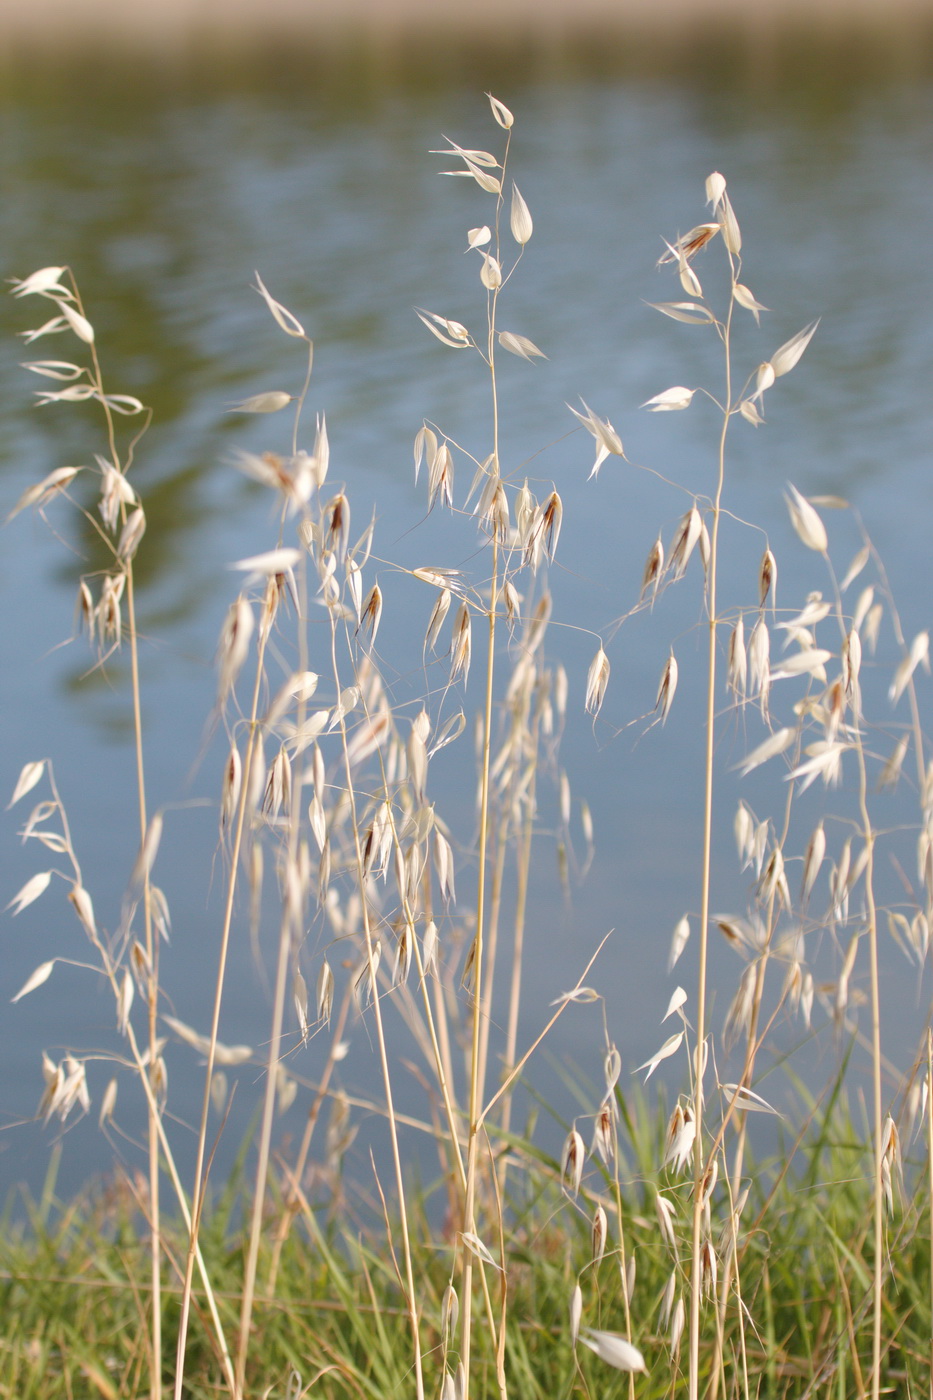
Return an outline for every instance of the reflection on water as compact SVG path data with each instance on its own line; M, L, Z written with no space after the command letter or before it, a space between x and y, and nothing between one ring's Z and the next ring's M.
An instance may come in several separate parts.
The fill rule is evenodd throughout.
M508 323L546 350L548 362L503 366L503 458L514 477L558 485L566 512L555 591L556 648L571 675L571 712L561 760L596 816L597 858L589 877L563 909L548 850L532 912L547 955L533 957L524 998L527 1037L609 928L617 928L598 970L626 1066L647 1058L669 993L665 967L669 930L697 901L700 668L697 592L626 628L613 645L614 695L595 731L582 717L582 691L595 637L637 597L644 557L659 528L667 538L683 508L683 494L615 462L589 485L590 448L564 406L582 395L621 429L629 457L700 493L711 486L715 422L699 402L689 415L639 416L638 405L670 383L717 383L711 342L654 314L644 304L670 294L654 267L660 241L702 218L704 176L723 169L743 224L747 279L772 312L763 336L744 325L741 350L751 365L817 315L823 321L804 364L775 391L767 428L736 435L729 503L739 517L764 522L776 554L795 560L780 494L788 477L805 491L846 493L860 509L889 565L908 636L929 622L923 578L931 504L929 379L933 332L919 281L933 195L929 179L933 88L918 41L901 70L890 61L898 46L783 41L765 50L742 35L699 41L691 54L619 43L483 55L443 45L430 62L360 49L328 63L302 52L169 69L63 60L11 71L2 121L0 231L9 275L64 261L74 268L95 326L109 388L142 397L155 414L136 461L149 527L138 560L152 803L170 807L165 850L175 922L168 981L180 1018L203 1026L220 909L213 818L199 803L216 800L218 753L203 747L215 691L210 657L232 587L227 563L273 544L277 528L265 497L230 466L237 450L285 446L286 428L229 412L235 401L264 388L299 389L303 368L251 289L255 270L312 331L317 347L310 411L328 413L334 479L347 481L358 523L377 513L377 554L411 567L431 557L469 568L475 540L468 522L421 521L425 501L411 478L411 442L424 417L482 457L489 411L477 367L429 340L411 310L426 305L473 324L480 313L473 265L464 256L466 229L487 216L478 190L438 178L440 134L483 147L493 140L483 90L495 90L516 112L512 169L535 216L535 234L502 309ZM77 516L51 511L59 541L26 517L6 528L0 573L5 727L0 791L9 791L25 759L53 755L97 907L114 922L136 847L123 794L133 784L124 662L95 672L82 642L67 646L76 579L98 564L94 532ZM88 406L32 409L15 333L31 322L20 302L2 310L0 509L54 466L90 462L103 440ZM40 1048L111 1043L109 997L63 976L0 1016L10 1118L31 1114L40 1093ZM81 957L57 902L3 927L3 996L9 997L43 957ZM225 1039L262 1041L266 1031L249 950L235 955ZM622 727L652 706L660 666L674 638L682 655L678 702L665 731ZM924 1009L898 954L885 973L905 1031L890 1053L903 1061ZM729 833L735 796L730 788L717 845L717 904L745 904ZM3 1134L2 1180L31 1171L49 1134L28 1128ZM600 1053L597 1029L574 1011L553 1053L593 1069ZM762 544L759 535L724 562L725 589L744 599ZM7 821L0 854L4 885L12 894L34 869ZM95 1133L78 1129L65 1150L73 1179L103 1164ZM172 1061L176 1111L191 1119L198 1089L189 1054ZM788 605L814 583L792 561L781 579ZM358 1086L368 1074L364 1028L346 1080ZM244 1082L232 1137L246 1126L255 1089ZM731 997L736 967L723 959L720 999ZM726 765L742 754L743 733L728 732ZM409 629L386 619L384 652ZM473 785L466 760L449 782ZM837 527L842 554L858 542Z

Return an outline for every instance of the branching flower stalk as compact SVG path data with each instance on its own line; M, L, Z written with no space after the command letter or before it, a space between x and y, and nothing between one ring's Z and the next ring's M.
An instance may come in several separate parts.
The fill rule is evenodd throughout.
M708 532L695 504L683 519L667 564L659 543L652 552L645 572L640 607L649 593L652 603L666 571L674 581L682 576L693 548L700 543L705 567L705 603L707 634L703 819L695 1050L691 1068L693 1192L691 1235L688 1386L690 1400L698 1400L700 1381L700 1312L707 1263L712 1263L713 1243L704 1240L704 1184L714 1168L722 1134L709 1152L704 1138L704 1076L708 1059L707 1000L717 683L720 627L718 588L719 544L725 482L727 438L732 418L737 414L756 426L762 422L760 407L766 389L798 362L814 332L814 324L798 334L748 378L737 396L733 387L732 340L733 313L736 304L751 312L757 321L763 308L741 280L741 235L722 175L715 173L706 181L707 198L713 209L713 221L699 225L667 247L659 263L676 265L682 288L692 300L657 304L658 311L688 324L713 326L722 343L725 381L723 403L706 394L721 411L715 487L708 512L711 524ZM722 238L728 262L729 295L727 311L721 320L708 308L692 262L698 253L717 235ZM654 396L645 406L657 412L688 409L697 390L676 386ZM600 443L594 473L608 452L622 450L618 440L613 444L610 427L589 412L578 415ZM587 705L595 714L601 703L609 664L601 650L591 668ZM745 643L734 638L730 650L730 684L745 695ZM659 687L658 701L662 722L667 716L676 683L676 664L672 654ZM760 959L756 981L758 1006L763 988L764 957ZM675 1037L650 1064L652 1068L681 1042ZM717 1306L718 1346L721 1350L723 1317ZM719 1385L719 1359L714 1362L713 1392ZM762 606L771 584L770 573L762 594ZM766 693L762 691L762 713L766 715ZM734 678L732 648L738 651Z
M487 617L487 658L485 695L483 711L475 939L472 952L473 979L468 1104L468 1132L463 1232L475 1235L475 1206L478 1136L484 1088L480 1080L481 1048L485 1032L483 1024L485 955L486 893L489 827L489 797L497 614L499 606L499 526L492 521L490 599ZM511 134L512 116L502 105L490 98L495 119L506 131L506 144L501 166L502 179L496 182L495 259L484 254L482 279L487 289L487 361L490 378L492 422L492 451L486 468L499 485L499 413L495 358L496 314L501 278L500 221L503 204L502 183L506 171ZM472 1286L473 1255L467 1247L462 1248L461 1357L464 1380L461 1400L469 1400L471 1379Z
M121 579L126 591L140 850L145 852L150 829L146 793L133 559L146 525L144 512L127 480L137 443L147 428L151 415L137 398L127 395L109 395L105 390L93 325L87 317L76 280L70 268L48 266L13 287L15 296L37 295L52 302L60 313L37 331L26 334L30 344L44 334L70 330L87 347L91 363L88 368L61 361L35 361L26 366L44 378L68 383L68 388L39 391L39 403L98 401L104 414L110 456L104 469L114 493L107 511L112 532L119 522L121 531L117 542L86 512L87 518L114 557L114 579ZM162 1300L158 1106L150 1094L147 1138L148 1148L151 1285L152 1304L150 1332L152 1355L150 1391L153 1400L160 1400L162 1361ZM146 958L147 1032L150 1065L158 1061L157 1026L159 996L158 943L154 936L150 873L148 863L141 874ZM121 462L114 414L144 416L144 426L134 435L128 447L126 462ZM35 495L35 504L44 501L58 489L67 489L69 469L64 469L52 490ZM128 503L135 506L132 524L128 529ZM61 282L66 274L69 286Z
M737 225L731 241L727 235L730 224L724 216L722 230L728 254L731 282L729 305L721 330L725 373L724 411L719 439L716 486L712 504L709 559L706 584L708 638L703 821L697 997L696 1057L693 1106L695 1126L690 1304L689 1315L689 1400L697 1400L699 1392L700 1311L703 1287L702 1248L703 1207L703 1182L707 1166L703 1135L704 1094L703 1089L707 1027L706 1019L708 944L710 905L718 639L718 551L725 473L726 440L731 417L736 410L732 397L731 325L738 274L735 261L740 247Z
M151 1326L152 1363L150 1375L151 1400L162 1400L162 1320L159 1135L157 1106L151 1095L148 1102L149 1119L147 1136L149 1183L148 1209L151 1234L152 1321ZM146 793L133 553L128 553L125 562L126 588L139 829L141 850L145 849L149 832L149 820ZM158 1059L159 960L159 940L154 936L150 871L147 865L144 871L142 889L145 943L148 967L147 985L148 1039L150 1064ZM112 405L107 402L94 338L90 344L94 383L105 415L111 460L116 470L121 471ZM121 474L125 476L131 464L140 433L134 439ZM77 284L72 276L72 286L79 315L84 313ZM124 500L121 504L121 521L125 530L128 509Z

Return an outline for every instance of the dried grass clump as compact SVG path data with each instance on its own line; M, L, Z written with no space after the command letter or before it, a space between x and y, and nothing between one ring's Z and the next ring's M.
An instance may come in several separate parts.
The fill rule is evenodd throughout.
M703 839L695 912L675 925L668 972L697 932L697 984L673 989L664 1017L677 1027L641 1067L647 1081L666 1060L683 1065L683 1089L670 1113L657 1102L652 1133L634 1113L591 958L531 1046L518 1044L527 897L546 784L552 785L558 865L568 862L571 784L556 760L572 684L546 651L563 505L554 485L539 496L500 459L500 351L532 362L543 354L525 334L500 328L500 303L535 231L531 212L509 173L513 115L491 96L497 154L449 143L439 154L486 199L485 221L468 231L481 309L476 330L436 309L417 313L445 350L465 351L488 381L491 430L473 454L427 422L414 433L415 478L424 468L427 507L455 514L479 540L472 576L442 563L421 567L426 688L415 705L396 706L374 643L393 605L393 575L377 571L374 525L353 532L350 485L335 481L324 415L305 430L314 348L300 319L257 278L256 291L305 364L300 393L261 389L237 406L245 413L293 415L277 451L240 455L239 468L271 493L278 525L260 552L232 564L243 579L218 639L216 715L227 747L216 795L225 884L210 1015L200 1030L170 1015L169 902L158 872L164 815L147 807L134 574L147 520L131 472L148 413L138 399L105 388L93 326L69 268L49 266L14 284L14 295L52 303L53 315L24 339L60 332L79 341L80 360L33 360L41 403L96 402L105 428L95 467L57 469L25 493L11 514L67 497L100 536L108 567L79 583L79 613L98 665L128 649L137 756L139 848L117 927L99 926L50 759L25 764L12 803L44 787L22 830L55 858L9 901L16 915L63 879L93 966L110 986L122 1052L97 1110L102 1126L116 1120L118 1083L134 1080L148 1108L148 1178L137 1191L148 1229L147 1386L158 1398L167 1373L179 1400L206 1339L224 1389L235 1399L273 1386L260 1334L294 1265L295 1240L312 1243L354 1338L310 1349L318 1377L355 1394L405 1385L450 1400L518 1387L553 1394L551 1348L571 1389L605 1388L616 1369L629 1393L673 1394L685 1375L689 1395L811 1394L822 1385L878 1396L905 1364L890 1321L905 1198L903 1147L924 1122L933 1141L928 1050L896 1095L884 1091L878 944L884 923L918 967L925 965L933 916L933 762L927 761L914 682L929 662L926 632L907 642L868 535L840 580L831 561L825 502L788 485L785 505L801 547L821 557L827 590L777 610L778 560L767 536L746 600L724 603L718 579L727 532L749 529L727 513L730 434L764 425L766 399L808 350L816 321L740 370L733 345L736 318L766 311L744 281L741 229L722 175L707 179L708 219L666 244L659 262L680 285L656 310L717 342L725 388L664 387L643 406L654 412L688 411L705 399L719 415L714 491L689 495L666 549L661 532L650 546L634 613L654 609L659 629L670 588L695 587L706 629ZM851 1217L871 1222L850 1250L827 1250L841 1277L802 1362L775 1325L777 1257L768 1256L769 1204L749 1169L748 1114L779 1111L763 1080L769 1033L779 1017L848 1030L862 963L867 969L873 1074L867 1173L860 1150ZM390 1266L358 1243L352 1259L369 1297L363 1309L314 1202L323 1189L337 1215L346 1203L339 1169L359 1119L338 1078L352 1019L364 1018L373 1041L394 1189L376 1180ZM605 1063L593 1106L569 1127L560 1161L543 1164L513 1126L515 1086L552 1025L572 1003L594 1005ZM232 1284L204 1254L210 1111L228 1102L228 1069L262 1066L264 1088L241 1270ZM738 714L750 731L742 777L768 765L781 776L769 816L739 800L734 835L750 887L744 911L715 913L711 907L714 792L733 778L717 770L718 739ZM270 871L279 901L272 1014L263 1050L219 1040L230 946L257 922ZM410 1035L435 1114L423 1127L437 1145L448 1209L440 1232L410 1196L397 1021ZM894 786L911 763L917 775L916 871L891 909L879 908L878 852L892 837L872 823L874 793ZM476 843L464 854L434 795L432 760L469 730L477 737ZM178 1171L163 1048L172 1034L205 1061L193 1180ZM40 1115L49 1120L92 1111L84 1053L44 1058ZM709 938L718 928L742 965L720 1029L710 1023ZM595 719L607 705L618 620L607 623L575 702ZM515 1203L533 1191L561 1212L557 1250L539 1252ZM614 425L587 405L569 410L595 442L594 478L610 456L628 462ZM272 1165L276 1115L302 1092L309 1106L302 1140ZM285 1052L323 1035L330 1046L313 1092L300 1085ZM664 725L676 704L680 660L666 643L654 710L642 723ZM821 821L800 841L798 795L819 782L828 793ZM872 659L881 627L890 628L900 656L879 687ZM699 267L719 255L727 275L722 306L705 297ZM182 1246L162 1229L165 1189L185 1225ZM13 1000L24 998L56 973L55 959L40 963ZM382 1355L390 1295L396 1299L394 1361ZM820 940L835 951L832 980L814 974ZM492 1020L493 989L504 980L507 1015L501 1030ZM94 477L98 510L79 505L79 478ZM306 1391L293 1360L286 1393ZM163 1299L172 1293L171 1338L163 1329ZM906 700L907 722L890 725L890 709ZM730 1081L719 1077L733 1051L741 1066ZM327 1110L326 1140L315 1156L318 1123ZM537 1360L524 1333L539 1327Z

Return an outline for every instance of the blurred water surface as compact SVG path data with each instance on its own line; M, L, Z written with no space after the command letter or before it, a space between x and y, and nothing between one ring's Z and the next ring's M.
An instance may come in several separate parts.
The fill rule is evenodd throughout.
M670 384L722 385L714 336L659 316L646 303L683 295L656 259L668 239L704 218L704 178L724 172L744 234L744 279L769 309L760 332L746 316L738 331L739 360L750 369L812 319L821 326L801 365L767 396L767 427L736 426L730 450L728 509L765 532L729 527L723 542L726 605L756 607L756 568L766 539L779 559L779 604L790 608L830 581L792 535L781 496L788 479L806 493L843 495L859 510L887 567L907 638L929 624L933 330L926 237L933 222L933 82L923 66L881 64L800 43L773 65L712 43L675 69L597 47L586 54L381 64L348 51L330 68L298 51L265 64L199 60L177 70L83 58L13 74L0 115L0 248L7 277L66 262L77 274L111 390L139 395L155 413L133 469L149 520L138 562L150 806L167 809L160 870L175 928L162 960L168 1011L206 1031L222 908L215 812L223 750L207 740L216 638L235 585L228 563L271 546L277 529L271 502L233 467L236 451L287 448L289 425L230 413L235 401L269 387L298 392L304 365L252 289L254 271L302 320L317 343L309 412L327 412L333 482L346 482L357 534L375 510L378 560L482 569L471 519L425 519L425 492L412 478L412 439L425 418L481 459L489 449L488 388L476 358L444 349L416 321L418 305L481 327L485 303L465 231L491 219L491 200L470 181L441 179L443 139L501 150L483 91L492 88L516 113L509 168L533 212L536 231L501 303L501 325L533 338L549 359L501 365L503 461L513 481L560 491L564 505L549 648L570 674L570 709L560 759L573 789L572 839L582 860L579 801L590 803L597 833L594 864L565 899L554 869L555 784L546 784L530 910L521 1043L528 1043L609 929L615 929L594 971L628 1075L664 1038L658 1024L675 981L665 968L672 927L699 903L703 656L699 571L613 638L611 693L595 726L582 712L586 670L598 641L636 600L647 550L714 481L716 415L698 398L687 414L651 416L638 406ZM93 538L66 505L48 511L55 533L26 513L3 533L0 792L9 793L24 761L51 756L99 919L114 928L136 851L133 751L125 656L96 671L83 639L72 640L76 579L95 564ZM60 964L47 984L15 1006L8 1000L41 960L87 956L61 884L0 931L0 1186L40 1179L56 1130L28 1121L41 1095L41 1053L114 1048L112 1001L90 972ZM19 332L36 322L36 306L8 300L0 316L0 511L55 466L91 462L105 440L88 405L34 408ZM759 717L723 722L713 907L744 913L747 895L730 832L738 793L780 822L787 789L780 773L739 785L732 766L765 734ZM599 1078L602 1047L598 1015L572 1007L530 1078L563 1113L581 1111L562 1076ZM64 1185L137 1157L141 1121L128 1072L109 1143L90 1119L64 1134ZM387 600L379 653L402 704L418 671L426 619L388 562L377 569ZM233 953L222 1038L264 1046L275 924L259 969L242 931ZM898 1072L908 1067L928 1012L922 975L885 942L886 1048ZM473 771L467 736L436 765L436 800L463 842L470 837ZM621 431L630 464L613 459L588 483L593 444L566 409L582 397ZM201 1073L190 1049L168 1047L171 1113L195 1120ZM18 809L4 818L0 859L5 904L42 860L16 842ZM258 1102L261 1071L243 1072L216 1169L226 1171ZM378 1091L366 1023L355 1026L341 1081L362 1099ZM648 726L659 678L672 644L680 661L680 688L666 728ZM878 862L898 899L912 873L913 836L891 837ZM713 1025L720 1026L742 965L721 946L714 947ZM885 717L884 688L900 653L886 625L869 691ZM861 542L851 518L830 515L831 546L840 574ZM825 1082L846 1043L825 1029L807 1056ZM794 852L829 800L817 784L799 803ZM325 1053L322 1039L290 1057L289 1070L313 1084ZM909 793L881 806L886 831L912 820ZM315 927L303 955L311 982L324 944ZM97 1103L112 1069L92 1059L88 1077ZM309 1098L304 1087L281 1132L299 1130ZM34 357L70 357L63 340L37 342ZM774 1033L782 1049L805 1035L782 1019ZM830 976L838 957L828 938L815 952ZM694 947L688 947L676 977L692 987ZM474 875L468 863L458 874L464 905ZM462 502L471 471L459 463L457 493ZM414 1086L404 1103L424 1111Z

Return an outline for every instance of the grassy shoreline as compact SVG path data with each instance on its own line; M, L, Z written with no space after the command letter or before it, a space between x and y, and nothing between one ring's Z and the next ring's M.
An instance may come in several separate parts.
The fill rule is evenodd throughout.
M746 1365L774 1400L863 1395L872 1360L863 1322L871 1308L872 1235L859 1180L871 1171L870 1155L840 1096L823 1119L815 1119L790 1171L777 1159L747 1165L754 1187L745 1209L740 1254L743 1302L754 1322L746 1342ZM53 1400L83 1394L113 1400L142 1393L151 1361L145 1326L151 1292L145 1181L121 1177L68 1203L57 1202L51 1182L39 1201L27 1202L29 1226L20 1230L7 1223L0 1238L0 1396L5 1400ZM266 1205L246 1388L248 1394L296 1397L305 1393L379 1400L411 1393L406 1298L385 1247L385 1221L360 1226L359 1209L338 1187L332 1198L301 1202L282 1250L273 1245L287 1201L272 1193ZM515 1187L503 1221L509 1237L507 1348L512 1392L534 1400L598 1393L610 1400L628 1395L628 1379L569 1343L568 1316L575 1279L582 1278L596 1327L621 1329L617 1255L611 1250L593 1262L590 1213L598 1196L584 1191L569 1213L558 1161L530 1159L519 1151L511 1159ZM655 1200L675 1186L669 1173L655 1171L657 1125L622 1099L625 1134L621 1203L633 1269L630 1301L645 1354L653 1363L670 1345L664 1306L671 1262L659 1238ZM913 1191L915 1163L892 1220L885 1379L902 1394L923 1394L929 1375L930 1214L926 1190ZM418 1275L425 1361L433 1370L445 1352L441 1317L457 1236L437 1229L428 1189L409 1198L409 1224ZM240 1180L213 1197L202 1224L202 1244L222 1318L234 1329L242 1297L248 1186ZM174 1357L186 1233L182 1220L162 1220L165 1356ZM200 1324L188 1348L184 1392L194 1400L216 1396L222 1385L220 1359ZM726 1396L743 1394L739 1330L733 1317L726 1330ZM640 1376L636 1393L645 1400L667 1396L687 1378L676 1364L670 1375ZM496 1358L486 1332L475 1338L477 1375L488 1377L479 1393L490 1393ZM710 1381L717 1354L709 1300L699 1367L704 1385ZM621 1223L610 1213L613 1235Z

